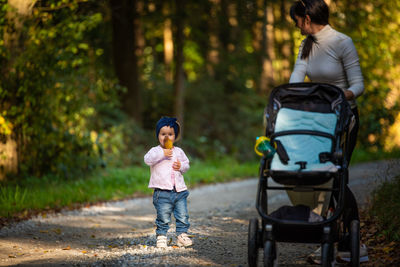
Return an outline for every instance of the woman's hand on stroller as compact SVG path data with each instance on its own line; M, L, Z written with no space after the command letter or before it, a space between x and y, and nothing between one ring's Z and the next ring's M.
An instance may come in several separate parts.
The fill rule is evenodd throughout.
M355 97L354 93L350 90L345 90L344 93L346 100L351 100L355 98Z

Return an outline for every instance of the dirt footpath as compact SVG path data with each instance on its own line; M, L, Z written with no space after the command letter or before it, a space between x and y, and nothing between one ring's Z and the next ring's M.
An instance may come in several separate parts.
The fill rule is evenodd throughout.
M189 207L191 227L190 232L195 243L192 248L179 248L175 246L174 224L168 236L170 247L166 249L155 249L155 229L154 225L155 213L150 198L144 198L108 203L79 210L64 212L54 215L45 215L7 227L0 229L0 266L247 266L247 238L248 220L253 217L258 217L255 207L255 201L257 186L257 178L243 181L206 186L190 190ZM366 205L372 189L383 180L400 173L400 160L356 165L350 168L350 185L361 205ZM279 266L306 266L305 256L316 248L316 245L291 244L278 244ZM284 194L275 194L273 198L275 208L288 201Z

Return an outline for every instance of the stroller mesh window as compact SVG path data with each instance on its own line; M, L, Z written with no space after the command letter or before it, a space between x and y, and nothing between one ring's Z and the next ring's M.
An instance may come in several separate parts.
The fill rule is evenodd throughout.
M300 165L295 163L301 161L306 162L306 168L301 171L328 171L333 172L337 171L336 165L329 161L321 164L319 157L320 153L328 152L332 152L332 140L326 137L306 134L291 134L276 137L282 144L290 159L286 165L282 163L277 154L274 155L271 164L271 170L296 171L300 169ZM277 115L275 129L275 134L283 131L302 130L308 130L321 132L334 135L337 121L337 116L332 113L326 113L310 112L285 108L281 108Z

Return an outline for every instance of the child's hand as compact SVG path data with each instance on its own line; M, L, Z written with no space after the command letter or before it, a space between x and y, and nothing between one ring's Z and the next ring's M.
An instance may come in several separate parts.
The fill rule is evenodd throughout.
M164 156L170 158L171 158L173 153L172 150L173 149L163 149L164 153Z
M178 171L180 170L181 166L181 164L179 160L178 160L174 162L172 166L173 168L173 170Z

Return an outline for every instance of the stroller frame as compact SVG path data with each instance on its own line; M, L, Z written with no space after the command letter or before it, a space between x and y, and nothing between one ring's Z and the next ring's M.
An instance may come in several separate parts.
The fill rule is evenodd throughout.
M272 90L267 108L268 123L266 129L266 136L270 138L272 143L277 137L285 135L300 134L323 136L332 139L332 147L329 160L340 168L335 172L317 171L309 171L305 172L300 170L292 171L281 170L277 171L271 169L272 158L263 157L260 162L259 181L257 191L256 208L261 218L261 228L257 218L252 218L249 223L248 242L248 260L249 266L257 266L259 248L264 248L264 266L273 266L277 263L276 242L315 243L321 243L321 266L332 266L335 260L334 253L334 243L343 239L346 233L342 228L343 220L343 212L346 208L345 201L345 190L348 183L348 163L347 154L350 125L352 113L342 90L336 86L320 83L293 83L279 86ZM324 191L331 192L336 194L335 201L330 202L335 204L333 215L319 222L312 222L296 220L279 219L268 215L268 190L290 190L300 192ZM322 132L306 130L295 130L279 132L274 131L277 114L281 107L298 108L304 111L313 111L323 109L325 113L334 113L338 116L334 136ZM359 266L359 220L352 220L349 230L351 262L351 266ZM331 180L333 179L333 186L329 188L314 187L323 184ZM282 186L269 186L267 182L271 179ZM331 110L326 110L328 105L331 101ZM310 104L310 100L318 102ZM303 106L301 101L306 102Z

